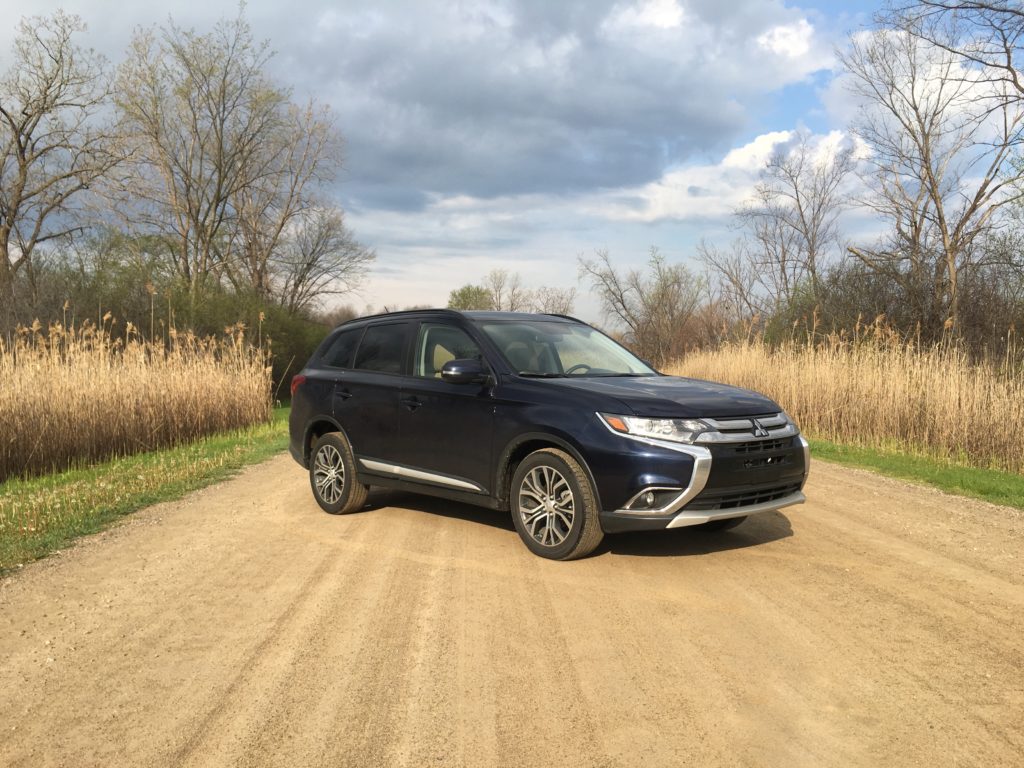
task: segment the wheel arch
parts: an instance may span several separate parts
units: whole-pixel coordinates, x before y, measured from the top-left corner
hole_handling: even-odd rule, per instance
[[[321,415],[310,421],[305,430],[303,440],[303,464],[308,470],[312,450],[312,446],[316,439],[329,432],[339,432],[343,434],[346,440],[348,440],[347,434],[337,421],[330,417]]]
[[[529,455],[544,448],[556,448],[564,451],[573,457],[583,469],[590,484],[598,509],[602,509],[597,483],[587,462],[578,447],[565,438],[547,432],[531,432],[516,436],[502,451],[497,467],[497,475],[495,481],[495,496],[502,509],[509,509],[509,494],[512,478],[518,465]]]

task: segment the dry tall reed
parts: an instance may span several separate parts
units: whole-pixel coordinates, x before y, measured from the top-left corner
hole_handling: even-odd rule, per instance
[[[116,335],[108,314],[101,325],[86,323],[76,328],[54,323],[44,332],[39,323],[17,330],[12,341],[0,338],[0,479],[64,469],[68,466],[185,442],[207,434],[268,420],[270,413],[270,374],[265,354],[247,343],[241,325],[227,329],[223,339],[201,338],[171,330],[167,341],[148,342],[131,326]]]
[[[1024,375],[1011,356],[996,362],[972,362],[964,351],[951,344],[922,349],[874,326],[853,338],[834,335],[821,340],[795,340],[774,347],[756,339],[730,344],[714,351],[696,352],[670,367],[670,373],[730,383],[768,394],[786,409],[810,436],[867,447],[895,448],[976,466],[1024,473]]]

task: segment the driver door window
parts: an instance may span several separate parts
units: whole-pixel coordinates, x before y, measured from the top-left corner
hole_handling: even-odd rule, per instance
[[[458,359],[476,359],[482,356],[475,342],[463,331],[455,326],[440,324],[423,323],[420,328],[415,348],[414,367],[413,374],[418,377],[441,378],[441,371],[445,363]]]

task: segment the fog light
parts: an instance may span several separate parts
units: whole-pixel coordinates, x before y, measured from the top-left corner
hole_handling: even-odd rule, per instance
[[[681,488],[662,487],[656,487],[639,491],[626,505],[622,511],[629,511],[641,513],[659,510],[667,506],[683,492]]]

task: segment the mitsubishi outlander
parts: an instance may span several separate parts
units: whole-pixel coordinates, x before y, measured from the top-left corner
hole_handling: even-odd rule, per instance
[[[290,452],[308,472],[313,495],[321,508],[331,513],[355,512],[365,506],[369,486],[404,489],[509,512],[524,544],[537,555],[564,561],[592,553],[607,533],[698,526],[720,530],[737,526],[747,517],[802,503],[809,462],[808,444],[791,418],[772,400],[756,392],[707,381],[663,375],[597,329],[567,316],[497,312],[417,310],[361,318],[342,324],[330,334],[291,383]]]

